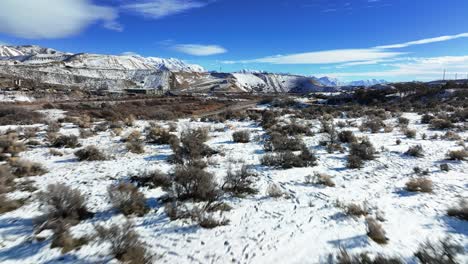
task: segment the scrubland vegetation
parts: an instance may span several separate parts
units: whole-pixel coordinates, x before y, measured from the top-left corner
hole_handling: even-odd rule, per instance
[[[5,238],[0,244],[0,261],[11,261],[12,255],[26,263],[82,262],[87,263],[109,262],[115,259],[124,263],[171,262],[175,263],[212,262],[266,263],[272,260],[287,263],[295,258],[300,262],[327,263],[460,263],[466,262],[467,222],[466,180],[468,176],[467,119],[466,101],[461,94],[443,102],[432,100],[435,90],[413,96],[412,87],[397,87],[409,96],[405,99],[391,101],[379,92],[356,92],[351,103],[330,98],[337,106],[310,104],[305,98],[265,100],[256,107],[236,112],[227,111],[201,118],[184,116],[182,109],[143,111],[151,102],[122,103],[117,106],[72,108],[67,106],[36,112],[17,107],[0,109],[0,157],[0,237]],[[51,121],[50,113],[61,113],[62,117]],[[416,96],[428,98],[423,104]]]

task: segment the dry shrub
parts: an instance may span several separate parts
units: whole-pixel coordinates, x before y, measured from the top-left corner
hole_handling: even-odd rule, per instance
[[[359,157],[363,160],[371,160],[375,159],[375,149],[371,142],[367,139],[363,139],[360,143],[352,143],[350,146],[350,155]]]
[[[4,213],[12,211],[17,209],[22,206],[22,202],[17,200],[12,200],[6,197],[4,194],[0,193],[0,215]]]
[[[311,167],[317,165],[317,158],[314,153],[310,152],[307,148],[303,148],[303,149],[299,155],[294,154],[294,153],[289,151],[283,152],[276,154],[268,154],[263,156],[261,160],[262,165],[285,169],[304,167]]]
[[[435,117],[431,115],[427,114],[424,114],[421,118],[421,123],[424,124],[429,124]]]
[[[86,146],[88,147],[79,150],[74,153],[76,157],[77,157],[79,161],[102,161],[107,160],[107,156],[100,151],[99,149],[94,146]]]
[[[174,171],[173,176],[174,181],[173,190],[175,197],[179,200],[183,200],[192,199],[198,201],[215,201],[219,197],[220,193],[218,186],[215,180],[214,175],[195,165],[189,164],[185,165],[177,165]]]
[[[465,253],[463,246],[457,244],[451,241],[450,237],[445,238],[445,239],[434,242],[428,241],[421,245],[418,250],[414,255],[418,259],[420,263],[429,264],[458,264],[457,256]]]
[[[409,119],[408,119],[404,117],[399,117],[398,119],[398,123],[399,125],[404,127],[409,125]]]
[[[0,165],[0,194],[9,192],[10,191],[13,189],[15,177],[10,171],[10,170],[9,166],[5,165]]]
[[[388,240],[387,236],[386,238],[386,233],[381,224],[375,219],[371,217],[367,217],[366,220],[367,231],[367,235],[378,244],[386,244]]]
[[[366,206],[362,206],[358,204],[354,203],[353,203],[343,206],[340,205],[340,207],[344,207],[345,213],[346,215],[350,216],[354,216],[358,217],[363,216],[367,216],[369,212],[368,208]]]
[[[78,238],[74,238],[69,231],[69,226],[65,223],[61,222],[56,225],[54,229],[54,233],[51,239],[51,248],[58,248],[56,247],[62,248],[62,254],[69,252],[76,249],[80,249],[81,247],[89,242],[89,238],[85,237]]]
[[[232,134],[233,140],[234,142],[239,143],[246,143],[250,142],[250,132],[246,130],[242,131],[239,131],[235,132]]]
[[[45,115],[22,107],[10,106],[5,105],[0,107],[0,125],[30,125],[34,124],[43,123]]]
[[[254,194],[258,191],[252,187],[256,175],[253,172],[249,171],[249,166],[243,165],[239,171],[233,171],[230,167],[225,178],[225,181],[222,187],[223,190],[230,192],[238,196],[245,194]]]
[[[4,154],[11,154],[11,156],[18,156],[18,154],[26,150],[26,149],[25,145],[21,142],[17,141],[18,137],[16,133],[10,133],[8,134],[0,137],[0,152]]]
[[[184,131],[183,130],[180,141],[177,137],[172,138],[170,144],[174,154],[171,158],[171,162],[182,164],[188,161],[196,160],[216,154],[216,152],[204,143],[208,140],[208,130],[206,129],[201,128],[197,129]]]
[[[228,224],[230,220],[224,219],[216,219],[212,214],[208,214],[205,210],[201,210],[197,208],[193,208],[195,209],[192,209],[191,214],[192,220],[196,221],[200,226],[201,227],[207,229],[212,229],[220,226],[224,226]]]
[[[427,178],[424,178],[420,177],[422,178],[417,178],[409,180],[405,185],[407,190],[411,192],[418,192],[431,193],[433,190],[433,184],[431,180]]]
[[[348,155],[347,158],[347,165],[346,163],[347,168],[354,169],[358,169],[363,167],[364,163],[363,159],[358,156],[354,155]]]
[[[158,170],[155,170],[150,172],[146,172],[141,175],[131,177],[131,181],[132,183],[136,183],[138,187],[144,187],[155,188],[159,187],[168,188],[170,187],[172,183],[172,179],[169,175]]]
[[[446,163],[442,163],[444,164],[440,164],[440,167],[441,171],[445,171],[446,172],[450,171],[450,168],[448,164]]]
[[[316,172],[315,171],[314,176],[309,175],[305,177],[305,183],[308,184],[315,184],[322,185],[330,187],[335,187],[335,183],[333,181],[331,176],[323,173]]]
[[[37,132],[39,131],[39,127],[28,127],[30,128],[25,128],[23,132],[24,137],[28,139],[33,138],[37,136]]]
[[[51,121],[47,123],[47,130],[45,130],[49,133],[57,133],[59,132],[61,128],[61,124],[55,121]]]
[[[126,137],[122,138],[123,143],[124,142],[141,141],[142,137],[142,136],[141,132],[137,130],[133,130],[133,131],[129,133]]]
[[[64,148],[62,147],[71,148],[76,148],[80,146],[79,142],[78,141],[78,137],[74,135],[67,136],[65,135],[60,135],[54,139],[51,144],[52,147],[57,148]]]
[[[442,137],[443,139],[455,141],[458,140],[462,140],[462,137],[456,133],[452,131],[447,131]]]
[[[281,187],[274,183],[271,183],[267,188],[266,192],[269,197],[278,198],[282,197],[284,194],[284,192]]]
[[[389,257],[379,254],[373,258],[369,256],[369,254],[365,252],[358,254],[354,255],[350,255],[344,248],[340,248],[340,252],[336,257],[335,255],[336,260],[331,261],[330,263],[341,264],[403,264],[407,262],[399,258],[395,257]]]
[[[139,139],[137,140],[127,141],[125,145],[127,150],[132,153],[139,154],[141,154],[145,152],[145,146],[143,141]]]
[[[85,205],[85,198],[78,189],[73,189],[63,184],[54,184],[48,186],[46,191],[39,193],[38,199],[45,208],[45,213],[40,220],[42,220],[43,224],[41,228],[51,228],[62,222],[73,225],[77,224],[81,221],[89,218],[94,215],[88,211]]]
[[[146,247],[144,243],[140,241],[139,235],[134,231],[133,224],[127,221],[123,226],[119,226],[114,224],[108,228],[101,226],[96,226],[95,228],[99,238],[104,242],[109,242],[111,246],[111,252],[114,257],[118,260],[124,263],[135,264],[142,264],[151,263],[152,258],[147,251]]]
[[[458,205],[454,207],[448,209],[447,214],[452,217],[456,217],[463,220],[468,221],[468,200],[464,199],[461,199]]]
[[[410,147],[405,153],[405,154],[410,156],[419,158],[424,157],[423,151],[424,153],[424,151],[421,145],[417,145]]]
[[[453,123],[448,119],[445,119],[435,118],[430,121],[430,128],[436,130],[442,130],[449,129],[454,127]]]
[[[404,135],[408,138],[416,138],[417,131],[413,129],[406,128],[404,129],[403,130]]]
[[[54,149],[50,149],[49,152],[52,156],[63,156],[64,154],[64,153],[58,150]]]
[[[41,164],[28,161],[24,160],[14,160],[10,162],[11,169],[12,167],[12,172],[15,176],[20,177],[24,177],[42,175],[46,173],[47,171]]]
[[[147,128],[148,131],[146,135],[146,141],[151,144],[170,144],[171,140],[176,136],[171,134],[168,130],[161,127],[160,126],[152,125],[151,127]]]
[[[448,152],[447,154],[447,158],[450,160],[454,160],[463,161],[467,159],[468,157],[468,151],[467,151],[463,149],[461,150],[453,150]]]
[[[304,144],[303,143],[299,138],[295,137],[288,137],[276,132],[270,132],[269,137],[264,144],[264,149],[267,151],[298,151],[302,149]]]
[[[338,133],[338,140],[343,143],[353,143],[357,141],[357,140],[352,131],[345,130]]]
[[[128,183],[121,183],[114,186],[110,186],[108,189],[108,194],[113,207],[120,211],[120,212],[126,216],[132,215],[143,216],[150,210],[146,204],[146,199],[143,193],[139,192],[138,188],[132,184]]]
[[[369,131],[369,129],[371,133],[379,133],[385,126],[385,124],[381,118],[377,117],[372,117],[363,121],[360,127],[359,126],[360,131],[364,132],[365,131]]]
[[[95,135],[95,132],[89,129],[86,129],[80,128],[79,132],[80,138],[84,139],[89,138]]]

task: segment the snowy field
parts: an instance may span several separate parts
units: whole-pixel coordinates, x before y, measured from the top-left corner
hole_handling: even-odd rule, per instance
[[[365,162],[362,169],[350,169],[346,167],[348,151],[328,153],[320,143],[327,136],[319,131],[322,124],[317,120],[298,120],[315,134],[301,137],[307,148],[315,153],[318,159],[317,166],[303,168],[277,169],[261,165],[261,158],[265,153],[262,142],[266,133],[256,121],[227,121],[223,123],[200,122],[186,119],[177,121],[177,134],[188,128],[205,127],[209,129],[209,139],[206,144],[219,153],[206,159],[208,165],[207,170],[215,175],[220,187],[229,168],[238,169],[244,164],[249,165],[256,174],[254,186],[258,193],[239,198],[226,193],[219,199],[233,207],[230,211],[215,213],[216,217],[229,220],[229,224],[211,229],[204,229],[190,219],[170,220],[160,199],[167,193],[161,188],[140,187],[150,209],[144,216],[125,217],[113,208],[108,197],[107,188],[121,181],[128,181],[129,177],[158,169],[169,174],[175,166],[167,161],[172,153],[170,145],[145,144],[144,154],[129,153],[121,139],[134,130],[144,131],[148,121],[136,121],[133,127],[126,127],[118,137],[109,130],[79,141],[83,147],[94,145],[111,158],[105,161],[78,162],[74,154],[77,149],[62,148],[63,156],[51,155],[47,146],[46,125],[38,125],[40,129],[35,138],[42,145],[29,148],[20,154],[20,158],[42,164],[49,171],[42,175],[18,179],[19,182],[30,182],[33,188],[25,190],[17,189],[6,196],[10,199],[26,199],[25,204],[18,209],[0,215],[0,263],[118,263],[110,253],[110,244],[94,239],[78,248],[62,255],[61,248],[51,248],[52,230],[35,231],[35,219],[45,213],[35,196],[40,192],[45,191],[48,185],[60,183],[79,189],[86,199],[86,207],[96,215],[69,228],[73,237],[93,236],[96,225],[110,226],[115,223],[121,225],[129,218],[133,223],[136,231],[157,263],[327,263],[330,254],[337,254],[340,248],[346,248],[350,254],[368,252],[372,256],[379,254],[398,257],[408,263],[418,263],[413,255],[422,243],[450,237],[451,241],[468,248],[468,225],[466,221],[447,216],[447,209],[456,205],[461,198],[468,198],[468,161],[446,161],[446,153],[451,150],[463,149],[459,140],[431,139],[434,134],[444,135],[443,131],[430,130],[427,125],[420,123],[421,116],[414,113],[403,113],[410,121],[408,127],[417,131],[416,138],[407,138],[397,126],[396,118],[386,119],[386,123],[396,127],[390,132],[362,132],[356,127],[336,128],[339,130],[352,130],[356,137],[367,136],[377,151],[376,159]],[[372,217],[379,219],[388,240],[386,244],[378,244],[366,235],[366,216],[348,216],[338,204],[361,204]],[[404,184],[416,177],[413,167],[428,171],[425,177],[433,181],[433,191],[429,193],[407,191]],[[329,174],[336,187],[305,183],[306,177],[315,173]],[[247,143],[233,143],[232,132],[250,130],[251,141]],[[79,128],[70,123],[63,123],[59,133],[65,135],[79,135]],[[408,148],[420,144],[424,151],[424,157],[416,158],[404,154]],[[275,198],[270,196],[267,189],[273,184],[280,186],[283,196]],[[468,256],[460,255],[458,263],[468,263]],[[449,165],[450,171],[442,171],[439,166],[445,162]],[[468,135],[466,131],[457,133],[466,142]],[[361,120],[334,119],[335,123],[342,121],[355,121],[358,125]],[[159,122],[166,128],[170,122]],[[285,122],[289,122],[287,117],[280,117]],[[422,139],[421,134],[426,134],[428,138]],[[60,115],[52,111],[54,118]]]

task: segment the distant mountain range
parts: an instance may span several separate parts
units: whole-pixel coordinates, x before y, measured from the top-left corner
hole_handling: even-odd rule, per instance
[[[38,84],[55,85],[80,88],[91,90],[102,90],[119,91],[131,88],[169,90],[199,91],[203,92],[217,90],[222,91],[280,93],[335,92],[346,86],[370,86],[387,82],[381,80],[370,80],[347,83],[341,82],[337,79],[326,77],[319,78],[289,74],[270,73],[257,71],[242,71],[234,73],[207,72],[203,67],[176,59],[168,59],[153,57],[144,57],[136,55],[109,55],[82,53],[67,53],[48,48],[29,46],[0,46],[0,76],[25,79],[31,80]]]

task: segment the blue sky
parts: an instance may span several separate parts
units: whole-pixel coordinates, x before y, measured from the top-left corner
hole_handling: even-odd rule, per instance
[[[111,54],[134,53],[144,56],[173,57],[201,65],[210,70],[236,71],[242,69],[248,69],[322,76],[329,75],[345,80],[374,78],[392,80],[427,80],[440,78],[444,69],[452,76],[465,76],[468,72],[468,1],[463,0],[249,0],[34,0],[0,0],[0,42],[8,44],[35,44],[71,52],[85,52]]]

